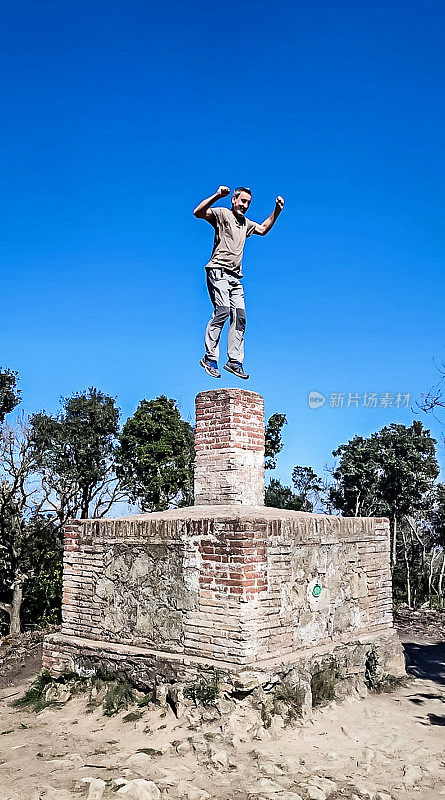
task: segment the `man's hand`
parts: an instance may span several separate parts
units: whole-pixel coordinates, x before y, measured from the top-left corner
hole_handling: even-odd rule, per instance
[[[216,193],[210,197],[202,201],[195,209],[193,213],[195,217],[204,219],[211,221],[213,215],[211,209],[210,211],[212,205],[217,202],[223,197],[225,197],[230,194],[230,188],[221,184],[218,188]]]
[[[254,231],[252,231],[258,235],[263,236],[267,234],[273,226],[275,224],[276,220],[283,209],[285,202],[283,197],[277,196],[275,203],[275,207],[273,211],[267,219],[263,223],[259,224],[257,223]]]

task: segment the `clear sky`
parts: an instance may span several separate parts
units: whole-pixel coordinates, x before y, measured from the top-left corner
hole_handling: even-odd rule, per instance
[[[289,418],[277,476],[288,482],[293,465],[309,465],[321,473],[334,448],[357,434],[365,436],[391,422],[412,423],[412,403],[438,379],[433,361],[445,361],[444,320],[444,37],[445,7],[442,0],[397,0],[370,2],[319,0],[193,2],[17,0],[2,6],[0,31],[1,93],[1,270],[0,365],[20,371],[24,409],[56,412],[59,398],[93,385],[116,397],[124,421],[142,399],[164,394],[177,399],[184,417],[193,422],[195,393],[207,388],[237,384],[232,376],[213,382],[197,364],[203,353],[203,331],[211,310],[203,269],[211,251],[212,227],[192,216],[192,208],[221,184],[252,186],[254,196],[248,217],[261,222],[272,210],[277,193],[286,197],[286,207],[271,234],[247,241],[244,263],[247,316],[245,368],[253,377],[243,386],[264,394],[267,414],[281,410]],[[314,410],[308,406],[309,391],[324,393],[326,405]],[[363,406],[365,393],[377,392],[378,408]],[[329,406],[332,393],[345,393],[343,408]],[[410,394],[409,408],[397,407],[397,393]],[[441,428],[433,419],[423,419],[439,439]],[[393,394],[392,405],[381,406],[383,392]],[[347,407],[349,393],[360,396]],[[438,453],[444,467],[444,444]]]

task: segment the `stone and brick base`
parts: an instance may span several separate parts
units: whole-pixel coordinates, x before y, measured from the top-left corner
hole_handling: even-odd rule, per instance
[[[375,647],[384,672],[400,675],[404,672],[402,649],[393,629],[388,520],[376,518],[351,518],[287,511],[263,507],[264,412],[260,396],[241,390],[225,389],[197,395],[196,493],[199,504],[192,507],[119,519],[71,521],[65,530],[62,631],[46,638],[43,664],[55,674],[71,670],[90,674],[99,664],[110,669],[125,669],[143,684],[193,680],[199,673],[215,670],[228,681],[242,681],[242,674],[261,673],[266,684],[290,673],[307,684],[316,665],[335,657],[339,677],[345,682],[363,679],[367,655]]]

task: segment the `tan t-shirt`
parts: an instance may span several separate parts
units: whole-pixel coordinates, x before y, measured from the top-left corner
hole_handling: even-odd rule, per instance
[[[211,258],[205,269],[213,269],[217,267],[222,267],[238,278],[242,278],[242,263],[243,251],[246,238],[253,234],[257,223],[243,217],[238,218],[231,210],[225,207],[214,207],[209,210],[213,213],[209,221],[215,229],[215,239]]]

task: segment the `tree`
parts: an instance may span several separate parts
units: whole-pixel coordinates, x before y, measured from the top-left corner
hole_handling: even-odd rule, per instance
[[[430,511],[429,520],[431,527],[428,538],[430,549],[425,558],[427,548],[422,540],[422,548],[424,559],[429,561],[428,578],[428,596],[430,605],[436,602],[442,610],[445,604],[444,592],[445,586],[445,484],[437,484],[435,494],[429,507]],[[437,383],[429,389],[426,395],[421,395],[422,401],[417,403],[418,408],[426,414],[431,413],[439,423],[443,421],[438,417],[439,411],[445,409],[445,397],[444,393],[445,375],[445,362],[442,362],[441,366],[437,368],[440,377]],[[445,440],[445,434],[441,436]]]
[[[437,409],[445,409],[445,403],[444,387],[445,379],[445,362],[442,362],[441,366],[437,368],[440,376],[439,381],[429,389],[426,395],[421,394],[422,402],[416,404],[424,413],[436,412]]]
[[[394,423],[373,434],[368,440],[358,436],[333,451],[333,455],[341,459],[333,474],[337,484],[330,488],[330,498],[334,506],[347,516],[386,516],[390,518],[392,536],[391,561],[393,568],[396,562],[398,526],[403,520],[424,508],[428,493],[432,488],[439,472],[439,468],[435,454],[435,441],[419,421],[414,421],[410,427]]]
[[[378,445],[375,439],[367,439],[360,436],[356,436],[346,444],[340,446],[332,453],[335,457],[340,458],[339,464],[333,472],[333,476],[336,482],[329,490],[329,499],[334,507],[339,510],[346,516],[369,516],[377,514],[379,474]]]
[[[142,400],[133,416],[128,419],[123,428],[116,454],[116,472],[123,488],[127,490],[132,500],[140,503],[142,511],[156,511],[165,510],[173,505],[190,505],[193,501],[193,479],[194,435],[192,426],[181,418],[175,401],[163,395],[153,400]]]
[[[283,426],[287,423],[286,416],[282,414],[276,413],[269,418],[265,428],[265,468],[271,470],[276,468],[276,459],[277,455],[283,448],[283,444],[281,439]]]
[[[388,427],[383,428],[379,436],[380,450],[380,482],[379,491],[383,515],[389,516],[393,534],[392,543],[392,564],[396,563],[397,535],[397,525],[406,517],[424,508],[426,498],[440,472],[435,453],[435,441],[430,435],[430,431],[424,430],[421,421],[414,421],[410,427],[394,423]]]
[[[9,369],[4,369],[0,368],[0,425],[4,420],[6,415],[12,411],[20,401],[21,393],[17,386],[17,372]]]
[[[59,624],[61,619],[62,582],[63,568],[63,540],[62,531],[55,518],[49,515],[39,514],[29,520],[26,527],[27,538],[22,554],[22,569],[28,576],[23,588],[23,597],[20,612],[21,624],[26,629],[44,626],[50,624]]]
[[[320,498],[321,493],[325,491],[325,487],[323,483],[311,467],[303,466],[295,466],[292,473],[292,481],[297,493],[301,500],[301,511],[313,512],[315,504]]]
[[[431,526],[431,534],[429,559],[428,592],[430,606],[435,599],[440,609],[444,609],[445,605],[445,483],[438,483],[434,490],[431,504],[429,504],[429,519]]]
[[[295,466],[292,473],[292,483],[297,492],[293,492],[291,488],[281,484],[279,480],[275,479],[271,479],[265,491],[265,505],[272,507],[309,512],[313,511],[315,502],[319,499],[321,493],[324,489],[323,484],[311,467]]]
[[[61,570],[62,547],[58,530],[41,514],[46,498],[36,477],[36,463],[30,438],[30,431],[24,422],[18,422],[14,428],[3,426],[0,438],[0,608],[9,618],[9,631],[13,634],[19,633],[21,628],[20,619],[22,603],[40,573],[43,562],[50,579],[53,571]],[[44,597],[41,590],[41,602]]]
[[[47,510],[55,512],[61,525],[68,518],[83,518],[104,516],[115,502],[124,496],[119,487],[114,471],[114,452],[117,440],[119,412],[114,399],[94,387],[62,400],[62,410],[55,418],[43,412],[32,415],[30,422],[33,453],[47,496]]]
[[[445,483],[437,483],[432,493],[431,502],[428,503],[429,515],[433,533],[434,545],[445,548]]]
[[[282,484],[279,480],[272,478],[265,490],[265,505],[270,507],[293,510],[297,511],[302,510],[302,500],[300,496],[293,493],[291,488]]]
[[[17,424],[15,429],[3,426],[0,445],[0,579],[3,590],[0,594],[0,608],[9,615],[11,633],[20,631],[20,619],[28,625],[58,620],[60,613],[62,540],[62,528],[69,517],[105,516],[115,501],[124,497],[113,470],[119,413],[114,400],[95,388],[62,400],[62,410],[55,418],[44,413],[34,414],[28,423]]]

